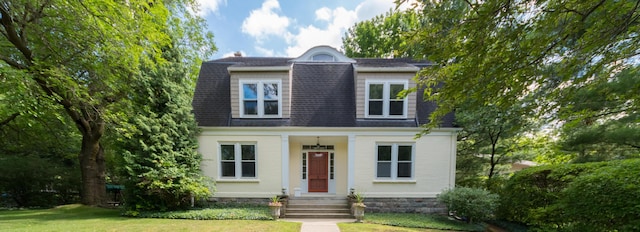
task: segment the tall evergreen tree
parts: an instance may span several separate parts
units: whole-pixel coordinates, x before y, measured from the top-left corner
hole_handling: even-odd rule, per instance
[[[208,196],[210,192],[207,180],[200,172],[201,155],[197,151],[198,144],[196,138],[198,130],[191,106],[192,87],[189,79],[190,67],[182,62],[184,58],[178,48],[169,48],[163,53],[167,62],[160,65],[154,69],[147,67],[143,68],[143,74],[133,82],[134,90],[131,94],[131,115],[126,125],[120,129],[122,136],[119,143],[123,160],[123,167],[122,174],[126,182],[126,203],[131,210],[170,210],[188,207],[192,197],[199,198]]]

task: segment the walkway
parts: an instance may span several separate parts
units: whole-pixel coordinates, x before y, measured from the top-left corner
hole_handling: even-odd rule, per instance
[[[337,223],[346,222],[354,222],[356,219],[320,219],[290,218],[283,218],[282,221],[297,222],[302,222],[301,232],[340,232],[339,227],[338,229]]]

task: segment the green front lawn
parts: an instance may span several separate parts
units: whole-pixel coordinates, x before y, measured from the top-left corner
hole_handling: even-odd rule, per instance
[[[451,219],[445,216],[435,215],[415,214],[393,213],[366,213],[365,215],[364,224],[354,223],[340,223],[338,224],[342,232],[349,231],[425,231],[424,229],[432,229],[427,231],[439,231],[443,230],[466,231],[483,231],[485,230],[484,226],[477,224],[467,224],[467,223]],[[420,228],[418,229],[410,229],[412,228]]]
[[[120,216],[121,211],[116,209],[110,209],[96,208],[78,205],[67,205],[51,209],[39,210],[4,210],[0,211],[0,228],[4,231],[296,231],[300,231],[301,224],[292,222],[274,221],[240,220],[187,220],[139,218],[130,218]]]

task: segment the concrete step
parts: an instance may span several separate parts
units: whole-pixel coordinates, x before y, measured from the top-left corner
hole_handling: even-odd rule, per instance
[[[350,219],[354,218],[350,212],[350,208],[348,205],[348,200],[344,197],[331,197],[333,196],[325,197],[324,196],[318,197],[307,197],[297,197],[288,199],[287,209],[286,207],[285,217],[290,218],[341,218]]]
[[[304,208],[308,209],[319,208],[349,208],[346,203],[342,204],[296,204],[289,203],[287,206],[287,208]]]
[[[285,217],[288,218],[323,218],[344,219],[350,219],[354,218],[351,214],[347,213],[315,213],[311,214],[307,213],[287,213]]]
[[[344,208],[287,208],[285,213],[350,213],[350,209]]]

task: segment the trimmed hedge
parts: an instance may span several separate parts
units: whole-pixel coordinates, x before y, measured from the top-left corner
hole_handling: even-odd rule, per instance
[[[623,231],[638,229],[640,215],[640,159],[580,164],[569,164],[537,167],[526,169],[517,173],[507,181],[504,189],[501,193],[501,202],[498,212],[498,217],[506,220],[524,223],[545,230],[594,231],[618,230]]]
[[[482,189],[462,187],[456,187],[456,188],[443,191],[442,193],[438,195],[438,200],[446,205],[449,211],[454,213],[455,215],[466,219],[470,223],[486,220],[492,218],[498,203],[498,195]]]
[[[605,231],[609,230],[628,231],[640,231],[640,162],[637,161],[633,162],[617,162],[611,165],[602,168],[593,173],[579,177],[568,186],[559,205],[564,209],[565,217],[574,223],[571,228],[575,231]]]

